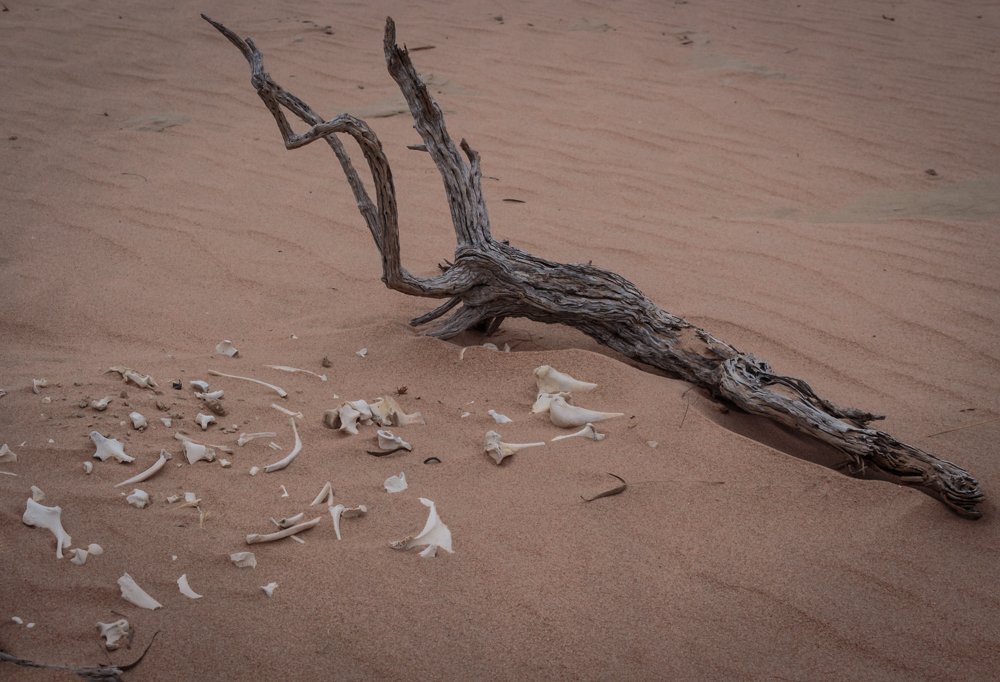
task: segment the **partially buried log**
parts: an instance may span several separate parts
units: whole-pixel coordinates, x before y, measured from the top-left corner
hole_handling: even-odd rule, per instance
[[[506,317],[524,317],[538,322],[568,324],[626,356],[697,385],[746,412],[761,415],[827,443],[846,454],[852,464],[850,473],[860,476],[870,467],[905,485],[916,487],[938,498],[960,516],[973,519],[982,516],[976,506],[985,498],[976,479],[962,468],[867,426],[883,417],[857,409],[839,407],[817,396],[806,381],[776,374],[766,362],[736,348],[657,306],[622,276],[590,265],[556,263],[539,258],[493,238],[482,190],[479,155],[463,139],[457,148],[446,130],[443,115],[414,68],[406,48],[396,45],[394,21],[386,19],[384,50],[389,73],[403,93],[426,151],[431,155],[443,179],[457,242],[454,260],[439,276],[426,278],[413,275],[401,266],[396,200],[391,171],[379,140],[366,122],[346,113],[326,121],[304,102],[278,85],[263,68],[263,57],[251,38],[243,39],[218,22],[201,15],[241,51],[251,66],[251,83],[274,118],[288,150],[322,140],[330,146],[339,161],[382,260],[382,279],[387,287],[410,295],[446,299],[443,304],[411,321],[413,325],[425,325],[455,310],[427,334],[447,339],[469,329],[494,333]],[[339,132],[351,136],[361,148],[373,179],[376,199],[373,203],[338,136]],[[292,130],[283,108],[312,127],[299,135]]]

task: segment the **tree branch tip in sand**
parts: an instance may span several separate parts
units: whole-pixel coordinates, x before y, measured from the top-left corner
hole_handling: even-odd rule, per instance
[[[628,485],[623,478],[615,474],[608,472],[608,475],[613,477],[620,481],[621,485],[599,493],[588,498],[588,497],[581,496],[585,502],[590,502],[601,498],[618,495],[622,493],[627,489]]]
[[[870,467],[934,496],[959,515],[973,520],[983,515],[977,507],[985,498],[978,481],[960,466],[908,445],[868,425],[882,416],[852,408],[842,408],[818,396],[804,380],[776,374],[768,363],[740,350],[653,303],[631,282],[617,274],[588,264],[562,264],[539,258],[493,237],[483,192],[479,154],[463,139],[457,146],[447,131],[441,109],[418,74],[405,47],[397,46],[395,25],[391,17],[386,19],[383,46],[387,69],[409,105],[415,127],[442,177],[456,241],[455,259],[435,277],[416,277],[402,266],[396,198],[391,171],[379,139],[368,123],[345,112],[327,121],[296,96],[286,91],[264,70],[262,54],[251,39],[244,40],[223,25],[202,15],[242,53],[251,68],[251,83],[275,121],[287,150],[293,150],[321,140],[335,153],[381,258],[382,280],[388,288],[410,295],[447,300],[440,306],[411,320],[412,325],[425,325],[452,314],[425,333],[446,340],[468,330],[494,333],[507,317],[523,317],[537,322],[568,324],[627,357],[706,389],[712,396],[748,413],[765,417],[836,448],[851,458],[858,473]],[[360,148],[370,172],[375,198],[373,202],[339,137],[348,134]],[[294,133],[284,109],[311,127],[302,134]]]

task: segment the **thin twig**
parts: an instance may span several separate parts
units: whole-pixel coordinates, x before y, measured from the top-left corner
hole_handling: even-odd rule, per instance
[[[1000,420],[1000,416],[982,421],[940,431],[923,437],[928,438],[933,437],[949,433],[990,423]]]
[[[593,501],[600,498],[617,495],[622,493],[627,489],[628,485],[623,478],[615,474],[608,472],[609,475],[621,481],[621,485],[617,486],[616,487],[599,493],[589,498],[581,496],[584,501],[587,502]]]

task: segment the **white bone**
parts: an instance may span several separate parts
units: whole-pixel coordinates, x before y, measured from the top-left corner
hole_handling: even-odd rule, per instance
[[[175,494],[171,495],[170,495],[165,498],[167,502],[171,504],[175,503],[181,499],[181,495]]]
[[[126,497],[126,501],[131,505],[137,508],[142,509],[149,505],[150,501],[149,493],[139,489],[134,489],[131,494]]]
[[[81,566],[85,564],[89,555],[89,551],[79,548],[75,548],[68,551],[72,554],[70,561],[71,563]]]
[[[309,370],[286,366],[272,365],[265,365],[266,367],[281,371],[292,373],[302,373],[311,375],[317,377],[323,382],[328,382],[328,377],[324,374],[318,374]]]
[[[209,383],[203,380],[193,380],[189,382],[189,385],[195,388],[197,392],[207,392],[209,388]]]
[[[286,468],[298,455],[302,448],[302,443],[296,427],[295,419],[291,417],[290,421],[294,437],[294,444],[291,451],[282,459],[264,467],[265,473],[270,473]]]
[[[408,485],[405,478],[405,473],[403,471],[398,475],[394,475],[387,478],[384,482],[384,487],[387,493],[396,493],[401,492],[407,489]]]
[[[255,439],[262,438],[273,438],[277,436],[277,432],[259,432],[257,433],[241,433],[238,439],[237,444],[242,447],[243,446]]]
[[[363,414],[347,403],[346,402],[334,409],[328,410],[324,413],[324,424],[330,428],[338,430],[344,433],[355,435],[358,433],[358,421]]]
[[[117,581],[121,591],[121,596],[127,601],[142,608],[153,610],[163,606],[142,589],[128,573],[124,573]]]
[[[172,419],[168,417],[160,417],[160,420],[163,425],[168,428],[172,426]]]
[[[114,396],[105,396],[104,398],[97,400],[97,399],[90,401],[90,407],[98,411],[105,411],[113,397]]]
[[[547,365],[541,365],[534,370],[538,392],[542,393],[575,392],[589,392],[597,389],[597,384],[580,381]]]
[[[48,383],[47,379],[41,378],[43,379],[32,379],[33,384],[32,389],[33,393],[38,394],[41,392],[40,389],[46,387]]]
[[[545,442],[524,443],[518,444],[506,443],[500,440],[500,435],[494,431],[488,431],[485,437],[485,451],[499,465],[505,458],[513,455],[523,449],[545,445]]]
[[[199,445],[203,445],[207,448],[220,451],[231,454],[234,452],[232,448],[225,445],[201,443],[192,438],[183,431],[180,431],[174,434],[174,439],[184,443],[190,442]]]
[[[266,585],[260,587],[268,597],[271,598],[275,590],[278,586],[278,583],[274,582],[271,582]]]
[[[442,549],[453,554],[452,543],[452,538],[450,530],[441,520],[437,512],[435,502],[425,498],[419,498],[420,502],[429,508],[428,517],[423,528],[419,534],[390,543],[391,548],[403,550],[423,545],[432,546]],[[427,550],[421,552],[421,556],[434,556],[436,550]]]
[[[253,378],[227,374],[212,370],[208,370],[208,375],[217,376],[246,381],[258,384],[266,387],[274,391],[282,398],[286,398],[288,394],[284,389],[269,383]]]
[[[221,468],[229,468],[233,465],[232,464],[230,460],[223,458],[218,459]]]
[[[196,493],[188,491],[184,493],[184,501],[179,508],[192,507],[197,507],[201,502],[201,498],[197,497]]]
[[[220,342],[216,345],[215,350],[216,354],[221,354],[231,358],[237,356],[239,352],[237,348],[233,345],[231,341],[227,339]]]
[[[397,448],[402,448],[408,451],[412,451],[412,445],[404,440],[399,436],[393,434],[389,431],[381,429],[377,431],[377,439],[379,447],[385,450]]]
[[[288,498],[289,494],[285,486],[282,484],[280,487],[282,491],[282,493],[281,497],[284,498]]]
[[[556,397],[551,401],[549,412],[551,422],[558,427],[566,428],[582,426],[589,422],[593,423],[625,415],[621,413],[609,413],[590,410],[568,404],[563,397]]]
[[[331,504],[334,493],[331,482],[327,481],[321,490],[310,504],[309,506],[313,506],[320,503],[325,499],[327,502],[328,506]]]
[[[198,461],[203,460],[210,462],[214,461],[215,457],[215,453],[214,449],[193,441],[185,440],[183,443],[185,451],[185,456],[190,465]]]
[[[165,450],[161,450],[158,460],[145,470],[137,475],[119,483],[114,486],[116,488],[131,485],[148,479],[161,470],[165,466],[166,462],[172,458],[172,454]]]
[[[285,529],[280,530],[269,534],[248,534],[246,537],[246,544],[253,544],[270,542],[282,539],[314,527],[320,523],[322,517],[317,517],[309,521],[300,523]]]
[[[216,400],[221,399],[224,395],[224,390],[220,389],[219,390],[208,392],[200,392],[196,391],[195,396],[200,399],[205,401]]]
[[[366,357],[368,353],[368,349],[366,347],[358,350],[355,354],[359,356],[360,357],[364,358]]]
[[[274,409],[288,416],[294,417],[300,419],[304,417],[303,413],[299,411],[293,411],[272,402],[271,407]]]
[[[301,521],[305,514],[305,512],[301,512],[292,516],[283,518],[279,520],[270,519],[279,528],[283,529],[292,527]]]
[[[111,623],[106,623],[98,622],[96,625],[99,631],[100,635],[105,641],[105,647],[109,652],[118,649],[123,642],[123,640],[127,641],[131,633],[129,623],[127,619],[122,618]]]
[[[93,457],[105,462],[109,457],[113,457],[120,462],[125,463],[131,463],[135,459],[125,453],[121,442],[116,439],[110,438],[106,438],[97,431],[92,431],[89,436],[96,446],[96,450]]]
[[[94,543],[88,545],[87,551],[90,555],[97,556],[101,555],[105,552],[101,545]]]
[[[63,559],[63,548],[69,548],[71,544],[71,537],[63,528],[61,522],[61,507],[57,506],[51,507],[44,506],[29,498],[27,502],[26,510],[22,517],[22,522],[26,525],[48,529],[56,537],[56,558]]]
[[[217,422],[216,418],[212,415],[200,413],[195,417],[195,420],[199,425],[203,431],[207,430],[210,424]]]
[[[178,588],[183,595],[191,599],[198,599],[202,598],[202,595],[195,592],[189,585],[186,574],[182,574],[177,581]]]
[[[93,463],[88,461],[83,462],[83,467],[84,473],[88,475],[93,472]]]
[[[144,375],[133,369],[121,366],[115,366],[110,368],[106,372],[114,372],[120,375],[125,383],[131,382],[142,388],[156,388],[157,384],[150,375]]]
[[[230,554],[229,558],[238,568],[256,568],[256,558],[254,552],[238,552]]]
[[[373,419],[382,426],[404,426],[414,424],[426,424],[421,412],[406,414],[396,400],[390,396],[383,396],[368,404]]]
[[[542,392],[538,394],[537,398],[532,407],[531,412],[534,414],[544,413],[549,411],[552,400],[557,397],[562,397],[568,401],[570,397],[569,392],[549,393]]]
[[[361,516],[367,513],[367,507],[364,505],[349,508],[342,504],[329,507],[329,509],[333,522],[337,539],[341,541],[340,518],[349,518]]]
[[[132,411],[129,415],[133,428],[139,431],[144,431],[148,427],[148,423],[145,417],[140,413],[136,411]]]
[[[567,435],[558,436],[551,439],[551,442],[554,442],[576,437],[582,437],[597,441],[603,440],[606,436],[606,434],[602,434],[597,431],[592,423],[588,422],[581,430]]]
[[[259,474],[260,468],[256,466],[252,466],[249,471],[250,476],[256,476],[258,472]]]
[[[508,424],[513,422],[513,420],[503,414],[499,413],[492,409],[487,411],[487,413],[498,424]]]
[[[32,485],[30,488],[32,499],[37,502],[43,501],[46,497],[44,492],[36,485]]]
[[[23,625],[24,622],[23,619],[17,616],[12,616],[11,619],[12,622],[18,625]]]
[[[17,463],[17,454],[12,451],[5,442],[0,448],[0,463]]]

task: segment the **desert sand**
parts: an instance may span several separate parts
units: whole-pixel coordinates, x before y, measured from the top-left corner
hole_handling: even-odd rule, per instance
[[[5,0],[0,17],[0,338],[0,438],[19,458],[0,467],[0,650],[31,660],[76,665],[131,662],[158,632],[145,658],[125,679],[988,679],[999,666],[1000,418],[1000,7],[993,3],[524,2],[25,2]],[[546,259],[596,264],[627,277],[664,308],[806,380],[825,398],[889,415],[880,428],[971,471],[987,493],[981,521],[964,521],[928,495],[890,482],[854,479],[824,465],[837,458],[760,419],[729,412],[689,385],[642,369],[567,328],[509,319],[492,338],[430,339],[407,322],[436,304],[385,289],[373,245],[333,156],[318,144],[289,153],[250,84],[244,58],[199,16],[200,11],[255,39],[274,78],[327,117],[346,111],[366,118],[383,141],[398,191],[404,264],[428,275],[453,254],[454,239],[439,177],[427,155],[406,148],[420,141],[382,59],[382,30],[389,14],[418,67],[444,110],[451,135],[480,151],[494,235]],[[521,452],[497,466],[483,451],[484,433],[495,428],[510,442],[546,441],[564,432],[531,411],[534,368],[545,363],[600,386],[580,404],[626,415],[598,425],[605,441],[566,440]],[[322,413],[343,401],[387,395],[427,421],[393,430],[414,445],[413,452],[373,458],[375,426],[350,437],[324,427]],[[99,542],[106,551],[80,566],[56,558],[53,535],[20,522],[33,484],[56,506],[76,548]],[[388,544],[420,530],[427,515],[420,498],[431,499],[453,535],[453,552],[426,559]],[[324,519],[302,539],[248,547],[243,538],[297,512]],[[203,409],[187,383],[200,378],[223,390],[227,414],[203,434],[192,420]],[[152,464],[165,447],[175,458],[142,487],[153,503],[134,509],[113,485]],[[232,448],[232,467],[184,461],[176,432]],[[324,505],[308,506],[327,480],[339,504],[368,506],[366,517],[344,520],[339,542]],[[105,653],[94,624],[120,615],[135,629],[131,647]],[[292,449],[291,423],[271,402],[300,413],[301,454],[283,471],[248,475]],[[136,462],[92,460],[91,430],[118,438]],[[126,571],[164,607],[150,612],[123,601],[116,582]],[[2,679],[72,679],[71,674],[0,666]],[[154,376],[156,392],[121,383],[114,364]],[[287,389],[284,401],[264,387],[206,374],[210,370],[255,377]],[[582,501],[616,483],[608,471],[629,481],[625,494]],[[236,447],[238,433],[273,430],[278,436]],[[254,550],[257,568],[237,569],[227,556]],[[410,488],[390,495],[381,484],[402,471]],[[202,512],[165,501],[195,491]],[[268,369],[269,364],[303,367],[330,379]],[[184,573],[201,600],[183,597],[175,582]],[[222,338],[240,348],[236,359],[214,354]],[[151,422],[140,434],[127,421],[134,409]],[[105,413],[78,405],[113,395]],[[497,427],[489,408],[514,419]]]

